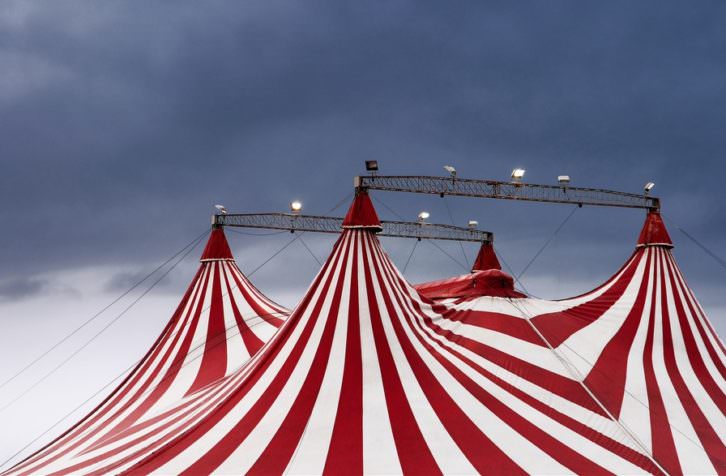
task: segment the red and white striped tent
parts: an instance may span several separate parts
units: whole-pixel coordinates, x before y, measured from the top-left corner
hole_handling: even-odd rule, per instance
[[[344,230],[310,289],[273,338],[244,367],[156,412],[68,462],[24,461],[11,472],[174,474],[243,473],[430,473],[559,474],[634,473],[709,474],[726,472],[724,348],[683,279],[671,255],[672,246],[658,215],[650,214],[635,253],[615,276],[589,294],[563,301],[487,296],[449,304],[427,300],[406,282],[384,252],[374,233],[380,226],[368,196],[360,192],[344,221]]]
[[[96,408],[72,428],[17,467],[37,472],[47,472],[53,464],[62,464],[97,447],[157,411],[236,371],[269,340],[290,312],[269,300],[245,277],[236,265],[222,229],[213,229],[201,258],[201,265],[172,317],[152,347],[119,386]]]

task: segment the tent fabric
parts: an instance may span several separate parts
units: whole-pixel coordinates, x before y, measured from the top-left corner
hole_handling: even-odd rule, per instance
[[[497,257],[492,242],[484,242],[481,246],[474,263],[472,267],[472,272],[490,270],[492,269],[497,270],[501,270],[501,266]]]
[[[357,191],[354,201],[344,219],[342,223],[343,229],[353,229],[351,228],[368,229],[377,232],[382,230],[381,224],[367,191],[362,189]]]
[[[81,421],[48,446],[18,466],[17,471],[46,472],[53,465],[100,445],[132,426],[149,414],[202,388],[210,383],[233,373],[266,343],[288,315],[289,311],[269,300],[244,276],[235,263],[222,229],[213,229],[201,258],[201,265],[171,319],[149,351],[124,380],[103,402]]]
[[[399,273],[370,229],[345,229],[305,296],[269,342],[246,365],[154,412],[71,460],[34,466],[26,462],[11,472],[204,474],[217,473],[290,474],[347,473],[557,474],[724,473],[725,400],[726,351],[681,275],[668,246],[641,246],[612,278],[593,292],[565,301],[484,296],[458,303],[434,302],[420,295]]]
[[[473,265],[471,273],[444,279],[421,283],[414,286],[417,291],[427,298],[435,300],[457,300],[461,301],[484,296],[490,296],[516,298],[527,297],[522,293],[515,290],[512,276],[502,271],[497,257],[491,242],[483,242]]]
[[[232,260],[234,259],[225,236],[222,228],[213,228],[207,243],[200,259],[203,262],[209,260]]]
[[[525,297],[525,295],[514,289],[514,280],[510,275],[498,269],[489,269],[482,271],[473,271],[472,273],[441,280],[423,283],[413,286],[422,295],[432,300],[449,299],[461,299],[474,298],[482,296],[491,296],[517,298]]]
[[[658,245],[668,247],[673,247],[672,242],[661,216],[659,212],[655,211],[650,211],[647,216],[646,221],[643,227],[640,235],[638,239],[638,246],[647,246]]]

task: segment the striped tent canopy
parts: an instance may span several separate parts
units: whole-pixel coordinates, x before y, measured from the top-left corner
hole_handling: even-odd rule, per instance
[[[397,271],[375,236],[377,218],[367,195],[359,192],[331,254],[309,290],[269,343],[240,369],[188,395],[69,461],[58,464],[26,461],[11,472],[170,474],[249,473],[265,474],[372,473],[524,474],[681,473],[711,474],[726,471],[724,403],[724,349],[674,263],[665,231],[642,237],[634,254],[616,275],[595,291],[571,300],[554,302],[533,299],[485,296],[450,305],[423,298]],[[659,216],[650,215],[645,228],[652,229]]]
[[[290,312],[274,303],[263,295],[242,273],[235,262],[222,229],[213,229],[201,258],[201,265],[171,319],[151,348],[119,386],[97,407],[82,420],[50,444],[16,467],[16,471],[31,471],[35,473],[48,473],[53,465],[61,465],[100,446],[157,411],[235,372],[268,341]]]

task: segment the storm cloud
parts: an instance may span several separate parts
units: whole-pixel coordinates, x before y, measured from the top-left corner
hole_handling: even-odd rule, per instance
[[[14,363],[2,371],[12,373],[206,231],[216,202],[238,212],[282,211],[296,198],[313,214],[344,214],[352,189],[352,176],[362,173],[364,159],[378,159],[385,174],[443,174],[443,164],[455,165],[461,177],[507,179],[513,166],[525,167],[527,182],[553,183],[558,174],[570,174],[573,184],[639,192],[647,181],[654,181],[681,268],[721,335],[726,329],[725,269],[681,231],[685,231],[722,259],[726,256],[726,133],[726,5],[722,2],[435,2],[213,1],[39,2],[6,0],[0,3],[0,325],[0,359]],[[0,436],[3,449],[38,434],[43,422],[54,421],[139,357],[167,320],[191,276],[203,242],[140,305],[43,388],[65,398],[30,425],[23,417],[42,403],[42,393],[29,397],[2,425],[24,429],[22,434]],[[617,270],[631,252],[644,217],[642,211],[580,208],[521,279],[532,294],[562,298],[589,290]],[[374,202],[382,218],[414,217],[425,208],[436,222],[464,224],[471,218],[495,233],[497,250],[513,274],[521,272],[570,212],[568,207],[375,193]],[[305,236],[315,259],[301,243],[293,243],[276,259],[265,261],[289,241],[290,235],[227,234],[241,268],[267,295],[293,306],[329,252],[333,237]],[[415,282],[462,273],[476,252],[475,246],[441,245],[461,266],[430,245],[419,244],[407,268],[406,277]],[[384,239],[384,246],[401,268],[414,247],[411,241]],[[5,390],[4,402],[20,391],[29,379]],[[23,338],[33,333],[33,346]]]

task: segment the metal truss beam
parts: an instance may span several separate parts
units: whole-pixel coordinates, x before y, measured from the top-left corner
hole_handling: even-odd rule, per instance
[[[256,214],[223,214],[213,215],[212,220],[213,226],[223,226],[253,228],[285,230],[292,232],[298,231],[328,233],[340,233],[343,219],[339,217],[318,216],[288,213],[260,213]],[[448,225],[398,221],[384,221],[380,222],[383,229],[378,235],[383,236],[424,239],[444,240],[468,242],[492,242],[493,236],[491,232]]]
[[[509,182],[428,176],[380,176],[372,175],[355,177],[354,185],[360,189],[445,195],[540,202],[613,207],[635,208],[656,210],[660,208],[659,198],[650,196],[609,190],[566,186],[562,185],[545,185],[514,182]]]

